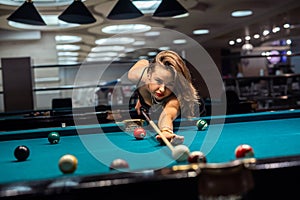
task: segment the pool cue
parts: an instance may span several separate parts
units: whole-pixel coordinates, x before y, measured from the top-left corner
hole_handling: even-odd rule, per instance
[[[141,110],[142,113],[146,119],[152,127],[161,137],[164,142],[169,148],[172,152],[174,151],[174,147],[173,146],[170,142],[162,133],[158,127],[150,118],[144,111],[145,110]]]

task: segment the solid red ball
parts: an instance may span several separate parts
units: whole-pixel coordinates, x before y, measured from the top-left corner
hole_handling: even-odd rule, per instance
[[[250,145],[246,144],[240,144],[242,145],[238,145],[235,150],[235,154],[236,158],[249,158],[254,157],[254,151],[252,147]]]
[[[145,129],[141,127],[138,127],[134,129],[134,133],[133,133],[135,138],[138,140],[141,140],[145,138],[146,136],[146,130]]]

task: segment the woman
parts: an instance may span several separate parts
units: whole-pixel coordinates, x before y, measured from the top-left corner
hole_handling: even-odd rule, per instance
[[[173,131],[173,122],[178,116],[193,117],[195,109],[195,105],[199,105],[199,97],[196,90],[192,84],[189,70],[180,56],[174,51],[167,50],[159,52],[151,63],[147,60],[142,59],[135,63],[128,73],[128,79],[137,85],[138,99],[135,109],[136,109],[138,114],[141,114],[141,109],[148,111],[154,107],[161,106],[161,110],[158,119],[158,126],[162,133],[171,143],[176,144],[182,143],[184,138],[182,136],[176,135]],[[157,134],[156,139],[161,142],[162,142],[161,136]]]

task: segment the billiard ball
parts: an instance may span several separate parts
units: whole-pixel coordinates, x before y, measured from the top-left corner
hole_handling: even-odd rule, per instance
[[[238,145],[235,150],[235,157],[238,158],[249,158],[254,157],[254,151],[252,147],[250,145],[246,144],[240,144],[242,145]]]
[[[50,143],[51,144],[57,144],[60,140],[60,134],[57,132],[50,132],[48,135],[48,140]]]
[[[60,171],[64,173],[65,174],[69,174],[74,173],[77,168],[78,164],[78,160],[74,155],[68,154],[63,155],[59,160],[59,163],[58,163]]]
[[[145,138],[146,134],[146,130],[145,129],[141,127],[136,127],[138,128],[135,128],[133,133],[135,138],[138,140],[141,140]]]
[[[129,165],[127,161],[123,159],[119,158],[118,158],[114,160],[113,160],[110,165],[109,168],[111,170],[124,169],[129,168]]]
[[[191,163],[207,163],[207,161],[206,157],[204,153],[200,151],[194,151],[190,153],[188,158],[188,162]]]
[[[190,151],[188,147],[182,144],[178,145],[176,145],[172,151],[172,155],[173,159],[177,161],[178,162],[182,162],[187,161],[188,157],[190,153]]]
[[[20,161],[24,161],[29,157],[30,153],[30,151],[28,147],[24,145],[19,145],[21,146],[17,146],[14,151],[14,155],[17,160]]]
[[[199,119],[196,123],[196,125],[199,131],[200,130],[201,131],[206,129],[208,126],[208,122],[207,124],[206,120],[202,119]]]

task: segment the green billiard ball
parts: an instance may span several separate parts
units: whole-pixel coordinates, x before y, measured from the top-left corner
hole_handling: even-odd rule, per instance
[[[199,131],[200,129],[201,131],[204,130],[208,127],[208,123],[204,120],[203,119],[199,119],[196,124],[196,125]]]
[[[50,132],[48,135],[48,141],[52,144],[57,144],[60,140],[60,136],[58,132]]]

